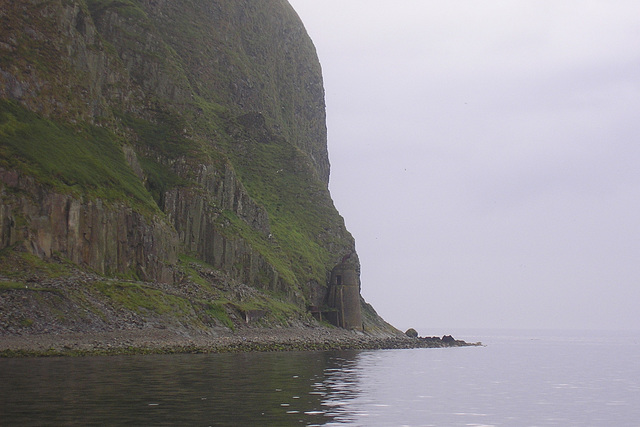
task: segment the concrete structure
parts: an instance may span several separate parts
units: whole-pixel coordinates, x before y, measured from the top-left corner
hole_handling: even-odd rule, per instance
[[[362,329],[362,321],[360,295],[359,275],[354,264],[348,262],[348,260],[344,260],[332,270],[328,289],[327,304],[330,310],[324,314],[330,322],[335,325],[347,329]]]
[[[335,326],[347,329],[355,329],[359,330],[363,329],[361,306],[359,273],[357,255],[347,254],[342,259],[340,263],[333,268],[327,285],[314,282],[309,283],[309,303],[308,310],[315,318],[321,321],[327,321]]]

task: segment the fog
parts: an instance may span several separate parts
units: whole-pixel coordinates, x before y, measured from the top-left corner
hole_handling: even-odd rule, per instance
[[[640,4],[636,1],[524,1],[448,2],[424,0],[290,0],[315,43],[323,70],[327,109],[328,143],[331,165],[330,191],[355,240],[362,267],[362,294],[386,320],[401,329],[416,327],[422,334],[457,328],[519,328],[640,329],[637,305],[640,300],[640,85]]]

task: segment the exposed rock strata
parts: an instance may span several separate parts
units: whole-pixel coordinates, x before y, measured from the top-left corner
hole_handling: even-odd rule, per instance
[[[173,281],[173,275],[169,267],[176,262],[178,243],[173,230],[165,223],[155,218],[147,218],[126,205],[106,205],[99,200],[89,200],[47,191],[34,184],[33,180],[18,173],[0,170],[0,183],[4,184],[2,188],[3,202],[0,206],[0,241],[3,247],[9,247],[17,244],[34,254],[46,259],[62,254],[76,264],[89,267],[97,272],[108,275],[135,273],[144,280]],[[10,195],[8,190],[15,194]]]

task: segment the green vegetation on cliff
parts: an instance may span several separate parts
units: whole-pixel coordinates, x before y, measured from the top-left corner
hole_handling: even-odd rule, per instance
[[[70,193],[80,196],[84,195],[109,201],[127,201],[137,207],[152,211],[157,211],[157,207],[142,183],[126,162],[122,152],[121,139],[107,130],[87,124],[73,125],[44,118],[10,101],[0,100],[0,137],[2,141],[0,148],[0,166],[6,169],[17,169],[57,192]]]
[[[266,312],[264,323],[309,319],[306,308],[326,285],[332,268],[347,254],[356,252],[354,242],[333,204],[327,187],[329,173],[321,70],[315,50],[299,19],[286,0],[200,1],[66,0],[49,2],[12,2],[0,19],[0,81],[0,250],[0,290],[18,289],[31,275],[15,276],[8,260],[19,260],[42,284],[56,279],[51,271],[24,262],[30,255],[51,266],[70,265],[63,282],[68,282],[81,273],[91,276],[89,295],[72,291],[63,295],[74,305],[100,312],[90,300],[94,297],[138,315],[188,318],[188,324],[238,325],[248,313]]]

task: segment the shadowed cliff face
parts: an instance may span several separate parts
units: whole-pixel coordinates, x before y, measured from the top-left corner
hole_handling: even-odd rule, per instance
[[[56,0],[2,3],[0,42],[0,244],[4,254],[27,252],[44,260],[63,259],[103,275],[179,284],[190,276],[178,259],[188,259],[221,273],[229,280],[269,292],[305,308],[312,293],[326,286],[331,270],[345,254],[354,253],[354,242],[334,206],[327,188],[329,173],[321,70],[314,48],[295,12],[285,0]]]

